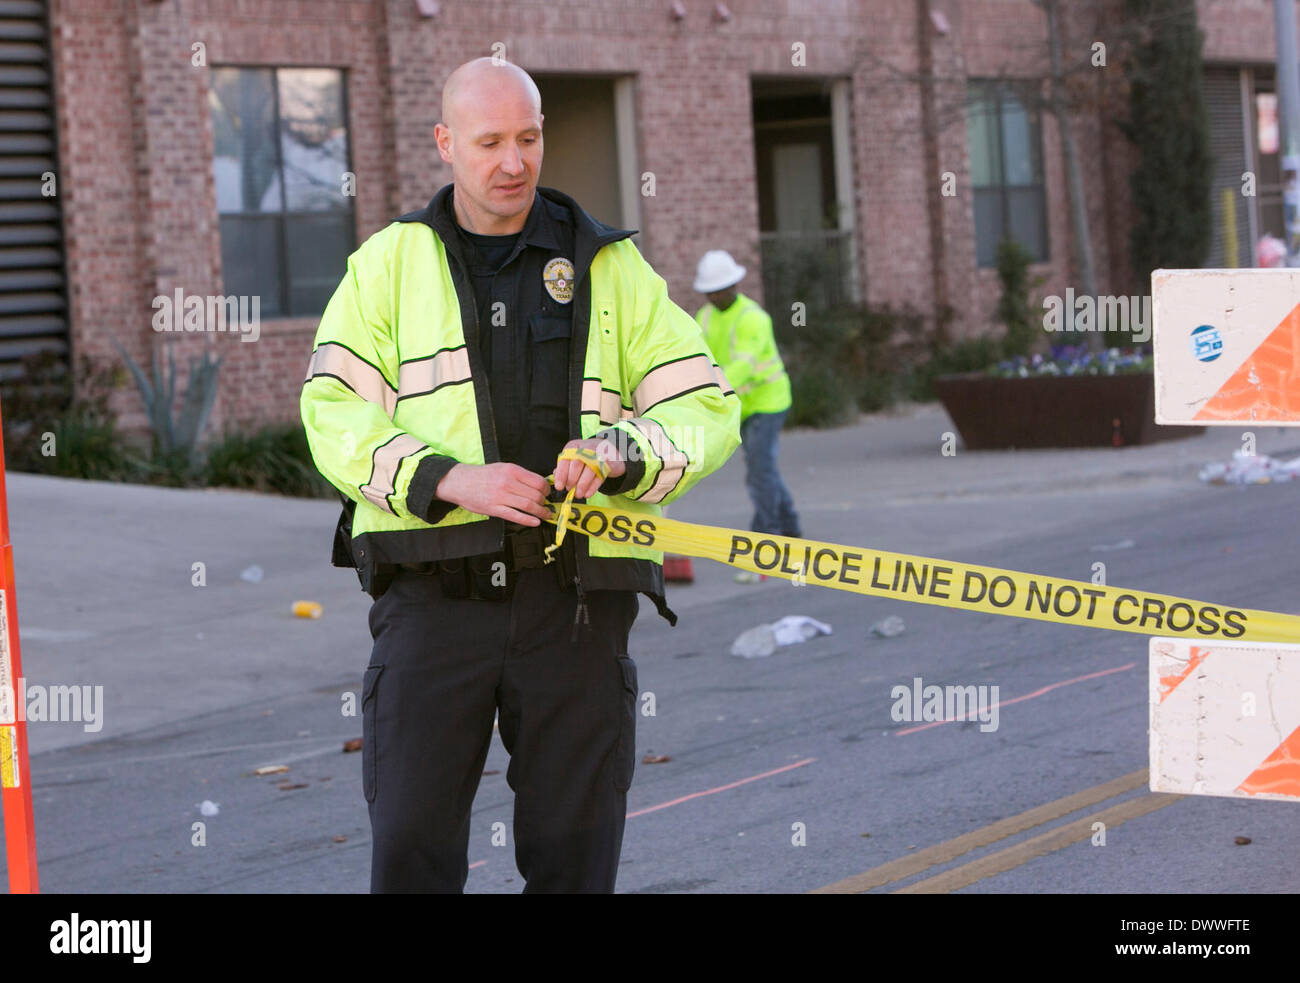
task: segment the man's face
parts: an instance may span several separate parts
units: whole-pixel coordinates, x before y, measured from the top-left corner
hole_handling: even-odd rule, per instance
[[[473,230],[485,234],[507,234],[521,230],[534,198],[543,156],[542,123],[543,117],[524,88],[504,78],[501,84],[485,83],[464,92],[451,119],[437,125],[435,135],[441,157],[452,166],[458,218],[468,218]]]
[[[734,285],[705,295],[708,301],[718,310],[723,311],[730,307],[738,294]]]

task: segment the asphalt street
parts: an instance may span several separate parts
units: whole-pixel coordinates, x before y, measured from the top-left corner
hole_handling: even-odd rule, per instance
[[[740,586],[723,565],[696,561],[696,583],[669,593],[681,623],[670,629],[645,600],[630,643],[648,716],[641,716],[618,890],[631,893],[860,891],[1063,892],[1296,892],[1300,831],[1294,804],[1147,792],[1147,641],[1143,636],[947,610],[774,581]],[[352,573],[327,566],[336,505],[230,492],[169,490],[11,475],[9,483],[25,676],[30,684],[103,686],[99,730],[74,721],[28,725],[43,892],[362,892],[368,889],[369,834],[358,755],[341,749],[361,733],[361,718],[342,713],[368,659],[367,602]],[[1300,486],[1210,487],[1197,480],[1197,468],[1240,447],[1241,430],[1222,430],[1150,447],[1069,451],[940,453],[947,416],[926,405],[836,431],[786,433],[781,459],[809,538],[1086,580],[1102,561],[1108,583],[1245,607],[1299,613],[1294,513]],[[469,892],[518,892],[504,749],[495,739],[473,810]],[[1002,705],[995,730],[970,722],[923,727],[891,718],[893,686],[924,684],[997,686]],[[748,526],[742,462],[736,458],[671,510],[671,517],[723,526]],[[832,625],[833,633],[752,661],[728,654],[741,631],[785,615],[807,615]],[[1300,453],[1300,437],[1282,429],[1256,430],[1259,453]],[[904,634],[880,639],[869,628],[891,614],[905,620]],[[320,620],[293,618],[289,606],[304,598],[324,605]],[[1105,823],[1105,845],[1094,844],[1095,822]],[[260,582],[239,577],[257,564]]]

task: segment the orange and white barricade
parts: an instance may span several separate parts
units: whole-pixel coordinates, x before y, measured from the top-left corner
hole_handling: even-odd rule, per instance
[[[1300,801],[1300,643],[1251,643],[1154,637],[1149,644],[1150,728],[1150,786],[1152,791]],[[1218,270],[1158,270],[1152,274],[1156,421],[1162,424],[1249,426],[1255,424],[1300,426],[1300,269],[1222,269]]]
[[[1284,426],[1300,426],[1300,269],[1220,269],[1212,270],[1157,270],[1152,274],[1156,423],[1167,424],[1243,426],[1254,423]]]
[[[1300,644],[1227,642],[1153,637],[1149,650],[1150,724],[1150,789],[1161,792],[1300,801]]]
[[[11,893],[38,893],[37,863],[25,717],[17,705],[18,696],[16,684],[22,675],[19,644],[13,557],[10,541],[3,455],[3,440],[0,438],[0,796],[2,800],[7,863]]]

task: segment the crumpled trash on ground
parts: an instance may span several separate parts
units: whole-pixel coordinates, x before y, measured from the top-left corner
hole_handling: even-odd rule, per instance
[[[210,800],[205,800],[197,806],[201,814],[209,817],[219,815],[219,804],[215,803]]]
[[[1237,450],[1229,463],[1213,462],[1202,468],[1198,477],[1204,482],[1217,485],[1243,485],[1290,481],[1300,475],[1300,457],[1285,461],[1260,454],[1250,455]]]
[[[777,647],[797,644],[823,634],[832,634],[831,626],[806,616],[787,616],[774,623],[758,625],[742,633],[732,645],[731,654],[744,658],[769,657]]]
[[[905,630],[905,625],[902,617],[891,615],[873,625],[870,629],[873,634],[883,638],[895,637],[902,634]]]
[[[302,618],[319,619],[323,611],[322,605],[319,602],[300,600],[292,603],[291,611],[294,616]]]
[[[1103,552],[1128,549],[1135,547],[1136,544],[1134,540],[1127,538],[1108,544],[1097,544],[1092,546],[1090,550]]]
[[[241,572],[240,579],[249,583],[260,583],[264,577],[264,571],[259,565],[250,565]]]

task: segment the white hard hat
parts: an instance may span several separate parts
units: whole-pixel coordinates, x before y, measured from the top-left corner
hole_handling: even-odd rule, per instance
[[[697,292],[707,294],[722,290],[740,282],[746,274],[746,269],[738,264],[726,250],[709,250],[699,261],[694,287]]]

